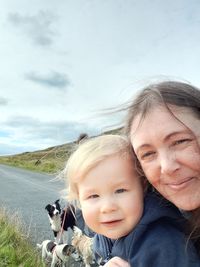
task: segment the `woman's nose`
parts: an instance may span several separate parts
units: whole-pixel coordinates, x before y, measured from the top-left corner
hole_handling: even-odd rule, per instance
[[[171,152],[172,153],[168,152],[170,153],[163,153],[160,157],[160,162],[161,174],[166,174],[170,175],[179,169],[180,165],[177,159],[176,154]]]

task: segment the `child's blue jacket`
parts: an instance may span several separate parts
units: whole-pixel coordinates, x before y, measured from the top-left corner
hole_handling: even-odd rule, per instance
[[[119,256],[130,263],[131,267],[200,267],[200,259],[197,255],[192,243],[187,238],[184,232],[186,221],[178,209],[170,203],[154,193],[148,193],[145,198],[143,216],[138,224],[131,233],[126,236],[116,240],[112,240],[101,235],[96,234],[94,238],[94,246],[93,246],[96,257],[99,262],[102,259],[101,263],[105,263],[109,259],[115,256]]]

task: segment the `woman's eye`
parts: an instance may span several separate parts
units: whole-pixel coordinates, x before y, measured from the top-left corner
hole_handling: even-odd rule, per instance
[[[126,189],[120,188],[122,189],[118,189],[114,192],[117,193],[122,193],[128,191]]]
[[[153,156],[155,153],[154,151],[151,151],[147,152],[141,155],[141,159],[147,159]]]
[[[173,142],[173,145],[177,145],[189,142],[192,140],[188,138],[183,139],[177,140]]]

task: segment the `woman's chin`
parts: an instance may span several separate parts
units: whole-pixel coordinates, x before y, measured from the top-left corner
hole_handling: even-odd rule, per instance
[[[190,181],[183,183],[179,186],[180,185],[176,185],[172,186],[168,184],[163,186],[164,187],[157,187],[157,189],[160,193],[162,195],[172,203],[178,208],[185,211],[192,211],[200,207],[200,180],[198,179],[191,179]]]
[[[187,211],[191,211],[195,210],[200,207],[200,193],[199,196],[195,198],[196,197],[187,198],[186,196],[178,199],[177,198],[173,199],[168,198],[169,201],[171,202],[177,207],[182,210]]]

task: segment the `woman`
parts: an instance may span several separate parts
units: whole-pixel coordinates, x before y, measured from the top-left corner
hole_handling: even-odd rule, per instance
[[[134,99],[128,109],[128,116],[125,128],[126,133],[129,135],[133,148],[138,159],[139,166],[142,176],[147,178],[152,187],[162,195],[185,213],[190,224],[190,234],[189,238],[192,238],[200,255],[200,90],[186,83],[172,81],[168,81],[150,85],[142,90]],[[130,267],[128,263],[123,262],[121,258],[114,258],[104,266],[113,267]]]
[[[130,138],[134,150],[139,162],[141,168],[149,182],[158,192],[181,210],[186,211],[190,224],[190,238],[193,239],[200,255],[200,90],[189,84],[172,81],[168,81],[150,85],[141,91],[128,108],[128,116],[125,129]]]

